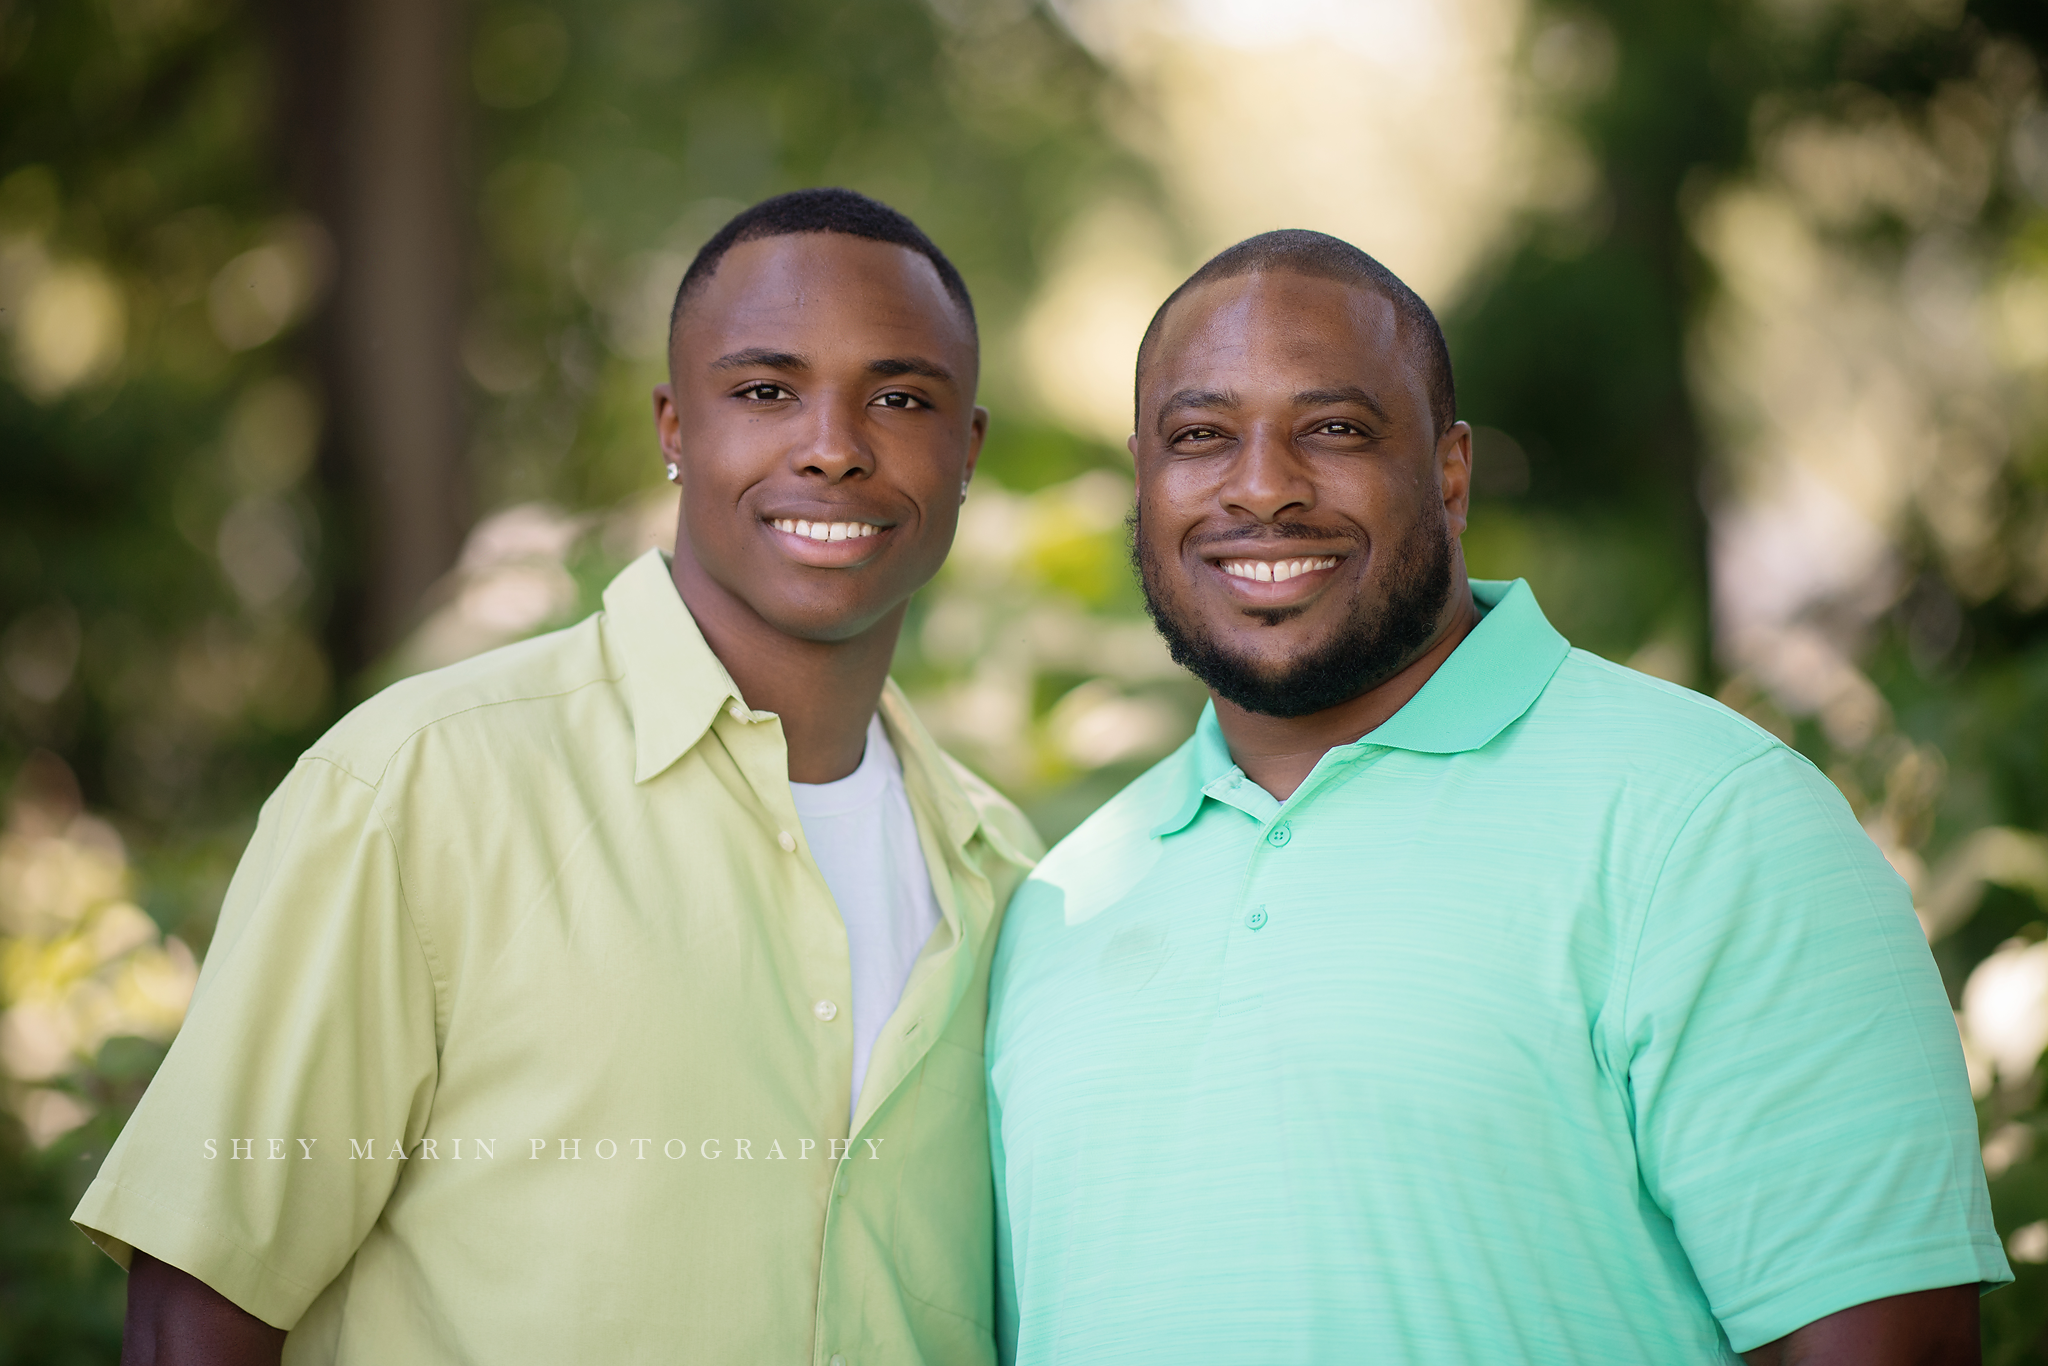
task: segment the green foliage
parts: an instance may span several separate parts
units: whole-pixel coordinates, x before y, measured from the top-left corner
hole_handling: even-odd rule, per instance
[[[919,0],[850,7],[817,0],[763,6],[726,2],[687,7],[636,0],[522,6],[485,11],[472,56],[476,92],[493,111],[479,130],[484,304],[471,332],[469,369],[479,385],[481,466],[495,504],[541,495],[575,506],[604,506],[658,478],[646,391],[663,377],[666,307],[691,253],[730,215],[761,196],[803,186],[838,183],[879,197],[912,216],[956,262],[975,295],[985,338],[1004,336],[1029,295],[1046,242],[1080,201],[1139,175],[1092,119],[1102,74],[1048,16],[1032,7],[960,6],[958,23],[939,19]]]
[[[1202,698],[1151,640],[1125,560],[1128,460],[1032,411],[1012,350],[1049,248],[1079,209],[1108,198],[1158,200],[1108,76],[1043,7],[1021,2],[532,0],[474,7],[464,53],[470,302],[461,350],[481,507],[552,503],[564,548],[542,565],[560,590],[521,631],[586,613],[660,508],[647,390],[663,378],[666,306],[690,254],[731,213],[762,194],[839,183],[882,197],[915,217],[963,269],[980,310],[992,428],[953,563],[914,604],[896,670],[940,732],[1061,834],[1181,735]],[[356,627],[344,583],[350,498],[324,445],[337,390],[318,328],[333,251],[275,134],[285,69],[271,15],[236,0],[19,0],[0,7],[0,711],[0,776],[54,751],[129,841],[148,913],[200,949],[259,800],[345,702],[419,662],[409,653],[336,679]],[[1901,549],[1901,593],[1857,638],[1857,661],[1884,705],[1872,732],[1840,744],[1819,718],[1788,715],[1753,676],[1714,676],[1706,514],[1738,481],[1727,418],[1704,411],[1696,362],[1705,321],[1727,294],[1699,240],[1699,214],[1719,188],[1767,173],[1769,139],[1791,121],[1889,118],[1929,140],[2002,71],[2026,71],[2038,120],[2048,12],[2032,1],[1765,4],[1758,0],[1540,0],[1528,32],[1533,113],[1563,118],[1592,160],[1591,190],[1531,214],[1446,321],[1466,417],[1484,429],[1468,555],[1476,574],[1526,577],[1575,643],[1720,694],[1809,751],[1899,854],[1941,877],[1981,831],[2048,832],[2048,588],[2048,555],[2048,431],[2037,364],[1989,399],[2011,451],[1996,473],[1999,518],[1970,558],[1919,503]],[[110,1360],[118,1340],[120,1273],[63,1221],[157,1056],[140,1040],[113,1040],[72,1084],[102,1108],[96,1119],[39,1151],[0,1117],[0,1362]],[[2020,174],[2021,133],[2001,128],[1984,198],[1941,223],[1992,279],[2048,277],[2048,190]],[[2001,1236],[2048,1217],[2048,1121],[2038,1079],[1982,1097],[1983,1131],[2016,1155],[1991,1183]],[[1987,879],[1934,951],[1953,994],[2000,945],[2048,936],[2048,910],[2033,889]],[[1989,1362],[2048,1357],[2048,1265],[2020,1264],[2021,1284],[1984,1302]],[[1920,225],[1882,206],[1830,225],[1827,246],[1894,279],[1908,270]]]
[[[0,621],[14,623],[0,762],[9,772],[36,746],[67,754],[92,801],[171,841],[247,824],[249,800],[324,718],[324,664],[289,603],[250,614],[223,576],[215,545],[227,511],[246,493],[223,442],[238,400],[280,369],[280,359],[261,344],[232,350],[209,319],[210,296],[231,261],[290,229],[263,139],[265,59],[247,18],[212,5],[31,4],[0,13],[0,232],[16,383],[0,385]],[[311,506],[288,486],[268,490],[285,538],[313,539]],[[243,666],[239,685],[209,678],[226,664]],[[208,693],[216,686],[247,690],[246,699]],[[165,907],[175,922],[194,908]]]
[[[119,1359],[126,1279],[120,1269],[67,1222],[67,1214],[82,1196],[96,1165],[97,1143],[112,1141],[112,1132],[76,1131],[42,1152],[31,1150],[15,1124],[0,1116],[0,1362],[7,1366],[100,1366]]]

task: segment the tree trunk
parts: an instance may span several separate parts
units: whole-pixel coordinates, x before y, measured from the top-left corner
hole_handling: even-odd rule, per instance
[[[269,6],[278,55],[284,148],[299,198],[324,220],[336,240],[338,268],[334,292],[311,341],[331,410],[322,470],[345,532],[343,552],[329,558],[337,578],[334,614],[328,633],[338,673],[347,676],[391,648],[411,625],[425,591],[454,563],[472,514],[463,385],[457,359],[466,283],[461,11],[454,0],[355,0],[332,8],[274,2]]]

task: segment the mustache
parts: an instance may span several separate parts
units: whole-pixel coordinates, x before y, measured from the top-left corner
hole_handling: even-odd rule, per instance
[[[1210,533],[1189,540],[1189,548],[1197,550],[1236,544],[1254,544],[1306,540],[1327,541],[1338,539],[1357,541],[1358,537],[1349,530],[1335,527],[1318,527],[1300,522],[1281,522],[1270,524],[1253,524]]]

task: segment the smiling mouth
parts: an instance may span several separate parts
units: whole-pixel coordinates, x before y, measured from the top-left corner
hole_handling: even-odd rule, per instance
[[[770,520],[770,525],[778,531],[820,542],[831,542],[862,539],[880,534],[885,528],[860,521],[836,521],[830,522],[783,518]]]
[[[1216,562],[1223,573],[1229,576],[1255,582],[1285,582],[1312,572],[1336,568],[1340,556],[1317,556],[1275,561],[1256,559],[1226,559]]]

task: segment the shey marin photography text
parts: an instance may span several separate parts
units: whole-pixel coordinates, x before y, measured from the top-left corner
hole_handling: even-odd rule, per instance
[[[323,1159],[353,1161],[495,1161],[507,1159],[534,1161],[684,1161],[880,1160],[886,1139],[719,1137],[697,1139],[609,1138],[488,1138],[422,1137],[407,1143],[397,1139],[358,1138],[324,1139],[320,1137],[208,1138],[200,1141],[201,1160],[256,1161],[315,1161]]]

